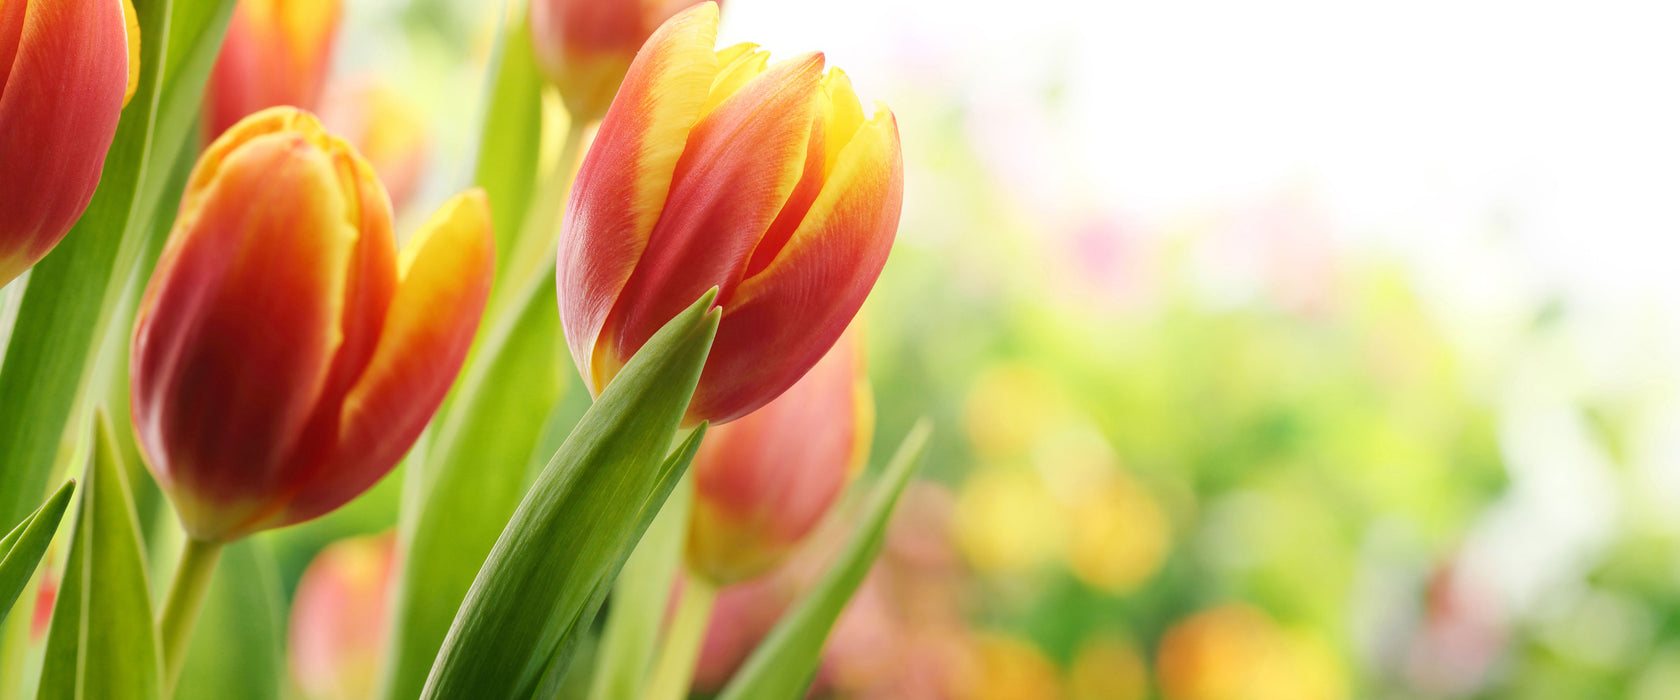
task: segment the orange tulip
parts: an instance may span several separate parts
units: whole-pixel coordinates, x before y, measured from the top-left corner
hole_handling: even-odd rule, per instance
[[[679,11],[696,4],[696,0],[534,0],[530,8],[531,37],[539,66],[551,82],[557,86],[573,119],[584,122],[596,121],[605,113],[637,52],[656,28]]]
[[[828,355],[787,392],[758,411],[708,433],[692,464],[696,493],[690,522],[687,558],[692,572],[722,586],[759,576],[781,562],[815,527],[866,460],[874,424],[874,407],[856,331],[843,336]]]
[[[718,9],[708,2],[677,15],[658,30],[636,58],[578,174],[563,225],[557,271],[561,317],[574,360],[596,395],[657,329],[713,286],[724,315],[686,420],[720,423],[745,415],[780,395],[822,357],[851,321],[880,274],[895,235],[902,199],[902,163],[895,117],[883,106],[868,120],[846,77],[838,68],[824,75],[824,57],[816,52],[768,66],[768,54],[746,43],[714,52]]]
[[[389,471],[418,437],[458,373],[485,306],[493,269],[493,244],[486,196],[475,189],[451,199],[397,255],[387,195],[367,162],[305,112],[284,107],[265,110],[237,124],[209,147],[192,172],[175,226],[140,305],[131,349],[132,409],[137,436],[150,466],[193,539],[228,542],[255,531],[300,522],[331,511],[364,491]]]
[[[342,13],[341,0],[240,0],[230,21],[224,42],[207,84],[204,105],[206,135],[214,138],[247,116],[267,107],[287,105],[314,111],[319,105]]]
[[[300,580],[291,608],[288,645],[291,672],[305,696],[314,700],[358,700],[374,696],[379,661],[385,647],[385,610],[394,567],[394,533],[376,536],[350,538],[333,543],[322,550],[309,565]]]
[[[93,196],[124,105],[138,86],[140,33],[129,0],[6,0],[0,3],[0,288],[6,285],[48,254],[81,215]]]

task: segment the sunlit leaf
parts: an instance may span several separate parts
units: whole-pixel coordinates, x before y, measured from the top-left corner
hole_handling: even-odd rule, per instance
[[[650,668],[660,630],[663,625],[672,583],[680,565],[687,528],[692,487],[678,489],[657,516],[625,565],[612,591],[611,610],[598,651],[595,673],[589,696],[593,700],[611,700],[640,697]]]
[[[762,642],[719,695],[718,700],[784,700],[803,696],[821,661],[822,647],[840,614],[865,577],[884,544],[888,524],[899,497],[915,471],[932,429],[924,420],[911,430],[876,484],[860,517],[858,528],[825,575],[806,596],[796,603]]]

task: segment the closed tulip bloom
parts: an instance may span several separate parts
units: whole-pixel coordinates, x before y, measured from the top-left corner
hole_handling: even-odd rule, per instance
[[[304,521],[338,508],[383,477],[411,446],[442,400],[464,359],[486,302],[493,269],[493,244],[486,196],[474,189],[447,202],[398,254],[392,234],[390,204],[371,166],[348,145],[325,132],[311,115],[291,108],[271,108],[241,122],[208,147],[190,177],[179,215],[141,303],[131,348],[132,410],[139,443],[162,488],[169,494],[188,533],[197,541],[227,542],[255,531]]]
[[[0,2],[0,286],[4,286],[44,257],[66,234],[93,197],[124,106],[138,84],[140,36],[129,0],[4,0]]]
[[[695,4],[697,0],[533,0],[529,10],[532,41],[538,64],[550,81],[557,86],[573,119],[585,122],[597,121],[606,111],[638,50],[660,24],[680,11]]]
[[[747,417],[710,430],[691,464],[696,486],[686,553],[690,571],[717,585],[728,585],[759,576],[780,563],[813,530],[866,460],[874,425],[874,405],[856,332],[846,334],[808,374],[780,397]]]
[[[812,53],[770,65],[766,53],[746,44],[714,52],[718,7],[706,2],[663,24],[638,55],[579,172],[562,228],[557,274],[561,317],[572,354],[591,391],[597,394],[656,330],[713,286],[724,314],[686,420],[720,423],[748,414],[785,391],[822,357],[849,324],[882,271],[896,231],[902,200],[902,162],[895,118],[882,106],[868,119],[843,72],[825,72],[823,55]]]
[[[206,87],[204,105],[206,135],[214,138],[248,115],[271,106],[291,106],[314,111],[318,109],[342,14],[341,0],[240,0],[230,21],[225,38]]]

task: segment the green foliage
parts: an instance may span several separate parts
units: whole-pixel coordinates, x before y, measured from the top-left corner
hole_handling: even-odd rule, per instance
[[[869,571],[884,544],[887,526],[900,496],[913,475],[931,434],[931,425],[924,420],[911,429],[874,488],[858,521],[858,528],[824,576],[779,622],[719,695],[719,700],[779,700],[802,697],[820,663],[823,647],[834,624]]]
[[[42,699],[155,698],[161,696],[161,659],[152,617],[145,558],[124,468],[120,464],[109,423],[102,415],[97,422],[94,449],[84,476],[84,490],[73,529],[68,560],[52,618],[39,694]]]
[[[141,69],[138,90],[123,113],[97,189],[88,207],[61,244],[31,271],[0,372],[0,405],[7,406],[7,418],[0,425],[0,523],[19,520],[44,491],[67,428],[77,425],[72,410],[91,373],[96,350],[107,333],[127,334],[127,328],[113,327],[112,320],[136,261],[156,233],[151,216],[168,184],[170,167],[192,130],[204,84],[234,4],[233,0],[173,3],[169,0],[135,1],[141,35]]]
[[[4,621],[47,550],[71,499],[75,486],[74,480],[69,480],[43,504],[10,531],[4,538],[0,538],[0,624]]]
[[[546,674],[563,673],[568,659],[631,552],[687,466],[705,430],[697,430],[667,459],[665,454],[695,388],[721,314],[711,308],[716,291],[707,294],[654,335],[611,382],[537,480],[506,527],[463,604],[428,679],[423,697],[530,697]]]
[[[284,654],[285,617],[283,601],[273,556],[265,537],[258,536],[227,546],[222,552],[189,646],[174,700],[216,700],[230,697],[245,700],[279,700],[287,676]]]

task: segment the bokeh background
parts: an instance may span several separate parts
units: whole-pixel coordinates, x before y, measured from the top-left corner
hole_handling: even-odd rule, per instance
[[[886,554],[838,628],[818,683],[818,697],[1124,700],[1338,700],[1356,698],[1680,698],[1680,405],[1676,401],[1680,168],[1680,12],[1657,3],[1036,0],[727,0],[723,41],[754,40],[784,57],[817,48],[898,115],[906,148],[906,205],[897,248],[866,311],[878,412],[876,467],[919,415],[935,419],[935,446],[898,516]],[[466,184],[497,4],[471,0],[350,0],[333,73],[340,87],[380,86],[380,133],[423,143],[409,217]],[[699,680],[719,679],[821,560],[833,537],[818,536],[807,554],[770,579],[724,597]],[[321,546],[344,537],[382,532],[394,522],[400,479],[392,478],[342,513],[267,536],[289,593]]]

